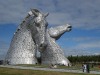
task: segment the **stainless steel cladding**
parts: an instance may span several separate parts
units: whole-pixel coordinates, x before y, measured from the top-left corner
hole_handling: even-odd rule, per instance
[[[49,14],[44,14],[39,11],[40,10],[35,9],[31,9],[31,10],[28,14],[24,20],[19,26],[17,30],[14,34],[13,39],[12,39],[10,47],[7,53],[6,58],[5,60],[11,64],[34,64],[38,63],[37,60],[37,49],[40,52],[42,64],[55,64],[64,65],[68,66],[72,64],[69,61],[64,55],[63,51],[60,47],[55,41],[59,39],[61,35],[65,33],[66,32],[70,31],[72,27],[71,26],[67,24],[65,25],[49,28],[47,28],[48,24],[46,20],[46,18],[48,15]]]
[[[66,25],[58,26],[54,28],[51,28],[47,29],[47,33],[46,36],[47,40],[47,44],[48,44],[46,48],[42,53],[41,51],[42,64],[55,64],[62,65],[71,66],[71,63],[69,61],[64,55],[63,51],[60,47],[55,41],[60,38],[60,36],[66,32],[70,31],[71,30],[71,26],[67,24]]]

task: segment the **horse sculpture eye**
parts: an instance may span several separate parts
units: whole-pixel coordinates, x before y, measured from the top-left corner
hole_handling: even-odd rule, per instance
[[[40,24],[40,20],[39,19],[35,19],[35,21],[34,22],[38,24],[39,22]]]
[[[35,24],[38,28],[40,26],[41,20],[38,18],[37,17],[34,21]]]
[[[39,16],[35,18],[35,22],[38,23],[40,23],[42,19],[42,18],[43,17]]]

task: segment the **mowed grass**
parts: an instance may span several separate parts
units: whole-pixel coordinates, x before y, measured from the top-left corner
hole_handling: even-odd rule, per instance
[[[48,68],[49,66],[50,65],[45,65],[37,64],[33,65],[35,64],[18,64],[13,66],[17,66],[30,67],[34,67],[39,68],[37,67],[42,68]]]
[[[35,70],[23,70],[17,69],[5,68],[1,68],[0,66],[0,75],[99,75],[97,74],[91,74],[77,73],[70,73],[64,72],[60,72],[46,71],[41,71],[37,70],[39,71]]]
[[[17,66],[30,67],[43,68],[49,68],[50,66],[51,65],[47,65],[35,64],[37,65],[31,64],[19,64],[14,66]],[[75,65],[70,67],[66,66],[57,66],[57,69],[65,69],[78,70],[82,69],[82,64],[77,64]],[[93,71],[100,71],[100,70],[99,66],[95,66],[92,68],[90,64],[90,70]]]

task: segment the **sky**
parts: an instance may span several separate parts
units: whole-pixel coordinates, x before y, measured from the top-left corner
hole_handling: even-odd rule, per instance
[[[66,56],[73,55],[96,55],[100,54],[100,0],[5,0],[0,0],[0,59],[4,59],[7,52],[9,48],[12,37],[18,26],[25,17],[32,7],[38,9],[44,13],[45,13],[49,12],[49,16],[47,17],[47,21],[49,25],[49,27],[54,27],[59,25],[70,24],[72,27],[72,31],[68,32],[67,32],[63,35],[62,36],[57,42],[61,47],[63,50]]]

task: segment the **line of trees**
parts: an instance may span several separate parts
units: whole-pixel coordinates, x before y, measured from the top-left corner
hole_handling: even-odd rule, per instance
[[[67,57],[71,63],[100,63],[100,55],[96,55],[86,56],[80,56],[76,55],[78,56],[71,56],[73,55]]]

